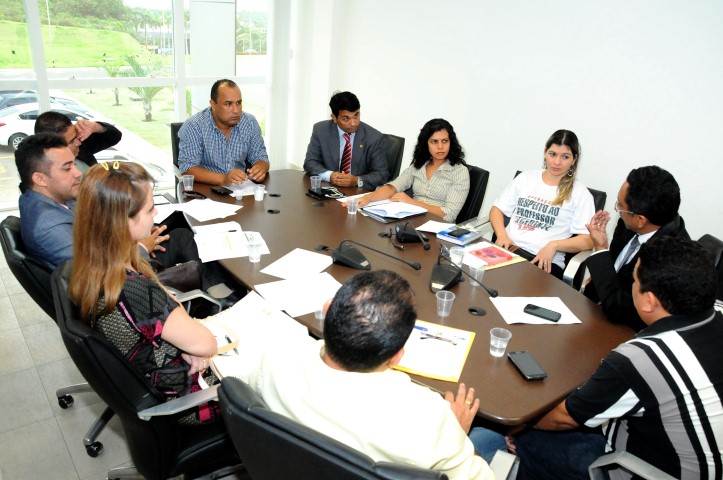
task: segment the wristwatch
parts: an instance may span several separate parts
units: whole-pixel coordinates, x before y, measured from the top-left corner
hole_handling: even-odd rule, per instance
[[[362,188],[363,186],[363,181],[360,177],[357,183],[357,187]]]

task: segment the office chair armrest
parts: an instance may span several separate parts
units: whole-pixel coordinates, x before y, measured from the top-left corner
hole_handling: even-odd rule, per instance
[[[176,298],[179,302],[183,304],[190,301],[194,299],[201,298],[215,305],[218,309],[217,313],[222,310],[222,306],[220,302],[216,299],[202,290],[198,289],[191,290],[187,292],[181,292],[171,287],[164,287],[171,292]]]
[[[585,251],[578,252],[568,263],[563,273],[563,281],[577,290],[580,290],[584,279],[584,261],[592,254],[592,250],[583,250]]]
[[[519,465],[519,459],[517,456],[502,450],[497,450],[489,465],[495,475],[495,478],[501,480],[511,480],[516,478]]]
[[[673,480],[674,478],[656,467],[633,455],[625,451],[620,451],[604,455],[600,457],[591,464],[588,469],[591,480],[599,480],[607,478],[604,471],[603,467],[611,465],[617,465],[624,468],[629,471],[646,479],[657,480]]]
[[[218,400],[218,395],[217,391],[220,384],[216,384],[206,389],[182,396],[175,399],[138,412],[138,417],[142,420],[147,421],[156,416],[173,415],[190,409],[213,400]]]

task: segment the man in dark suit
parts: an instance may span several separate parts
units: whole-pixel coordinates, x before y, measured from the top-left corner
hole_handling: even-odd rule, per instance
[[[304,163],[304,169],[308,175],[319,175],[323,180],[338,186],[357,186],[372,190],[389,180],[389,169],[383,147],[383,137],[379,131],[360,121],[360,102],[352,92],[338,92],[332,96],[329,104],[331,109],[331,119],[314,124]]]
[[[673,176],[667,171],[656,166],[647,166],[632,170],[619,190],[615,207],[620,216],[609,247],[606,227],[611,215],[605,211],[596,212],[587,226],[593,241],[593,254],[584,262],[590,272],[591,280],[584,292],[589,298],[600,303],[606,315],[612,322],[626,324],[638,332],[645,326],[634,307],[631,289],[633,282],[633,273],[640,245],[654,237],[667,236],[689,238],[683,219],[677,214],[680,203],[680,189]]]

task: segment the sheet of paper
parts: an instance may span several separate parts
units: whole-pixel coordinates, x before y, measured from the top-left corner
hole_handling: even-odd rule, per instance
[[[508,325],[509,324],[521,323],[528,324],[542,324],[546,325],[582,323],[580,319],[574,315],[559,297],[497,297],[490,299]],[[557,312],[561,314],[561,319],[557,322],[553,322],[525,313],[523,310],[527,304],[532,304],[546,308]]]
[[[191,228],[195,233],[200,234],[222,232],[232,232],[237,231],[241,233],[242,229],[239,223],[235,221],[231,221],[227,222],[223,222],[205,225],[192,226]]]
[[[260,250],[261,254],[266,254],[270,253],[266,243],[258,232],[226,231],[228,232],[222,232],[200,233],[195,235],[194,239],[198,248],[199,256],[204,263],[211,261],[227,258],[234,258],[248,256],[248,244],[253,239],[257,239],[261,243]]]
[[[402,202],[389,202],[379,205],[376,204],[372,206],[367,205],[362,209],[371,213],[386,217],[401,218],[422,213],[427,212],[427,209],[414,205]]]
[[[254,286],[255,290],[261,294],[271,305],[280,310],[286,311],[290,316],[295,317],[314,312],[323,306],[326,301],[334,296],[337,290],[341,287],[341,283],[334,279],[329,273],[323,273],[287,280],[282,280]]]
[[[180,209],[200,222],[204,222],[216,219],[224,218],[234,214],[241,208],[241,205],[230,204],[222,202],[218,202],[210,199],[198,199],[182,204]]]
[[[450,223],[446,223],[430,220],[425,223],[417,228],[417,230],[426,232],[435,233],[435,234],[452,227],[456,224]]]
[[[414,328],[404,347],[404,354],[396,369],[431,378],[453,382],[458,382],[476,333],[427,322],[422,320],[417,320]]]
[[[160,224],[173,213],[178,210],[181,210],[180,204],[165,203],[167,204],[157,204],[156,207],[157,212],[154,218],[154,223]]]
[[[276,261],[269,265],[260,272],[284,279],[289,279],[306,276],[310,274],[316,274],[327,268],[332,264],[332,260],[331,256],[298,248],[296,248]]]
[[[216,315],[207,318],[202,321],[216,337],[220,345],[228,342],[227,335],[233,342],[238,341],[238,345],[224,354],[216,355],[212,360],[212,368],[218,377],[233,376],[247,381],[250,374],[255,370],[262,355],[272,344],[277,346],[281,343],[292,342],[314,341],[308,334],[308,330],[295,320],[272,306],[259,295],[252,291],[230,308]]]
[[[247,178],[248,179],[239,184],[223,185],[232,191],[231,195],[238,198],[249,195],[253,195],[256,185],[254,182]]]
[[[154,195],[153,197],[154,203],[154,205],[158,206],[159,205],[163,205],[171,203],[164,195]]]

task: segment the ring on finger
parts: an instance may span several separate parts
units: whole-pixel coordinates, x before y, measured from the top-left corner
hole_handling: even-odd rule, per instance
[[[465,401],[465,403],[468,407],[472,405],[472,402],[470,401]]]

